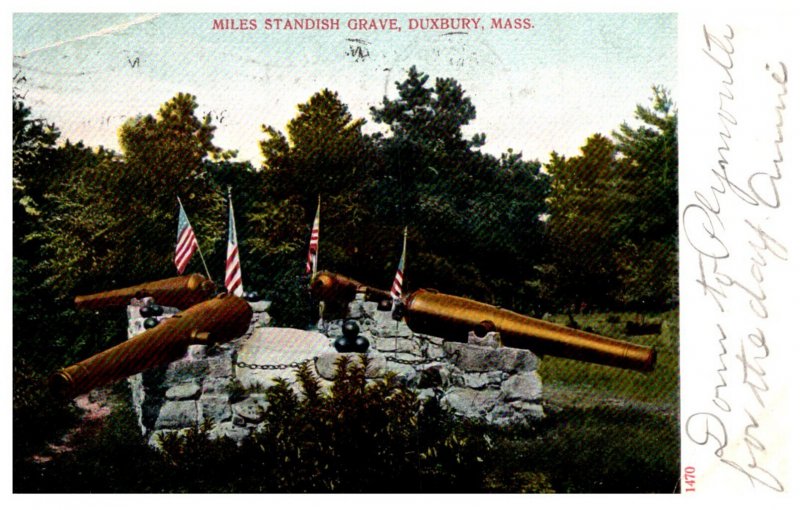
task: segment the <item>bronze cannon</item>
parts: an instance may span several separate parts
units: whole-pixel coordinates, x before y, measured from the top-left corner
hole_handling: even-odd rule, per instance
[[[646,372],[653,370],[657,355],[653,348],[622,341],[540,320],[511,311],[469,299],[425,290],[418,290],[404,298],[404,320],[413,332],[466,342],[469,331],[475,331],[479,334],[490,331],[500,332],[501,343],[506,346],[531,350],[536,353]]]
[[[215,293],[215,283],[199,274],[190,275],[149,282],[134,286],[75,297],[75,304],[78,309],[92,309],[117,308],[127,306],[133,298],[153,297],[154,301],[161,305],[185,309],[208,299]]]
[[[189,345],[196,344],[224,343],[243,335],[249,327],[253,312],[248,303],[237,296],[223,294],[203,302],[162,321],[156,326],[116,346],[54,373],[49,380],[50,388],[54,395],[64,398],[73,398],[99,386],[113,382],[148,369],[174,361],[184,356]]]
[[[534,318],[477,301],[428,290],[418,290],[404,297],[400,311],[408,327],[416,333],[440,337],[453,341],[466,342],[470,331],[474,331],[480,335],[492,330],[500,333],[501,342],[506,346],[526,349],[541,355],[549,355],[645,372],[653,370],[656,360],[656,349],[570,328]],[[331,273],[320,274],[312,284],[312,295],[327,302],[352,299],[356,289],[368,288],[349,278]],[[373,293],[382,293],[388,296],[388,292],[372,289]]]
[[[366,301],[374,301],[391,300],[391,296],[389,292],[366,285],[342,275],[325,271],[321,271],[315,275],[310,284],[311,295],[325,302],[349,302],[353,300],[357,293],[364,293]]]

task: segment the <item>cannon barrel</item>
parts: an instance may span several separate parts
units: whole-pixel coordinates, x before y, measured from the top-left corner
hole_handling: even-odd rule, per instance
[[[132,298],[153,297],[156,303],[181,309],[185,309],[208,299],[214,294],[215,284],[198,273],[190,275],[149,282],[130,287],[79,296],[75,297],[75,304],[78,309],[89,309],[93,310],[109,308],[120,308],[129,304]]]
[[[653,370],[657,353],[651,348],[573,329],[465,298],[440,293],[433,291],[419,290],[404,298],[404,318],[411,331],[451,339],[466,339],[469,331],[498,331],[502,341],[505,346],[527,349],[537,353],[646,372]]]
[[[196,344],[225,343],[246,333],[252,317],[252,309],[246,301],[234,295],[221,294],[215,298],[200,303],[163,321],[153,328],[107,350],[52,374],[49,380],[50,389],[56,397],[71,398],[83,394],[94,388],[178,359],[184,356],[189,345]]]
[[[380,301],[386,299],[391,300],[390,292],[368,286],[357,281],[342,275],[326,271],[321,271],[315,275],[310,284],[310,288],[312,296],[323,301],[330,302],[348,302],[352,301],[357,293],[364,293],[366,301]]]

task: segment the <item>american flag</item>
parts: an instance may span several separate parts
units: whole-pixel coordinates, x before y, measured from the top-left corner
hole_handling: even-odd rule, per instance
[[[198,249],[198,245],[195,234],[182,205],[179,199],[179,215],[176,251],[174,259],[178,274],[183,274],[194,252]]]
[[[319,233],[320,211],[320,202],[318,199],[318,205],[311,232],[306,268],[306,274],[315,274],[317,271],[318,249],[319,245]]]
[[[228,293],[234,295],[239,296],[243,296],[243,289],[237,238],[236,233],[234,215],[231,197],[229,191],[229,226],[226,264],[225,273],[225,285]]]
[[[403,249],[401,257],[390,293],[391,297],[394,301],[398,301],[401,298],[403,286],[404,272],[406,253],[407,227],[404,231]]]

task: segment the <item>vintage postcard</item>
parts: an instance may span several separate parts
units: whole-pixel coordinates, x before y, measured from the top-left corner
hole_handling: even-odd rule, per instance
[[[437,11],[372,7],[372,11],[227,6],[182,13],[153,5],[144,12],[29,12],[22,4],[11,14],[12,182],[13,493],[623,493],[763,496],[796,491],[793,445],[796,273],[797,116],[793,77],[800,67],[788,1],[702,10],[667,1],[659,10],[579,5],[538,7],[529,12],[470,12],[466,6]]]

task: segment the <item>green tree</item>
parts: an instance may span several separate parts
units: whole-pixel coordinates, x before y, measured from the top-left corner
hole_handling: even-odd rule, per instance
[[[607,301],[609,295],[617,288],[617,267],[614,257],[614,251],[625,222],[633,197],[626,192],[630,189],[629,166],[619,158],[613,142],[599,133],[586,140],[580,155],[567,159],[553,152],[546,168],[554,180],[550,202],[549,235],[551,246],[551,254],[557,267],[555,286],[562,297],[562,305],[576,307],[584,303],[598,305]]]
[[[541,240],[543,231],[540,219],[549,182],[537,162],[526,161],[512,151],[499,158],[479,152],[486,136],[480,134],[466,140],[462,130],[477,116],[476,108],[459,83],[452,78],[437,78],[433,86],[428,86],[429,76],[412,67],[403,82],[397,82],[397,98],[383,98],[381,106],[371,110],[374,120],[388,125],[391,136],[380,136],[377,141],[383,157],[382,174],[376,187],[381,196],[376,198],[376,215],[390,225],[408,225],[416,259],[408,272],[411,289],[416,285],[429,286],[509,305],[530,299],[516,292],[531,275],[530,269],[541,254],[529,249]],[[531,235],[525,244],[519,243],[518,238]]]
[[[12,122],[13,143],[12,147],[13,219],[14,224],[13,251],[15,256],[21,256],[21,250],[25,249],[25,241],[30,232],[35,229],[42,212],[43,195],[49,186],[53,176],[48,172],[52,167],[52,162],[55,158],[56,146],[60,133],[54,125],[33,117],[30,108],[25,105],[22,99],[15,94],[13,99]],[[35,247],[27,256],[33,256],[36,251]]]
[[[619,300],[634,308],[653,308],[675,303],[678,295],[677,279],[678,169],[677,111],[670,94],[663,86],[653,86],[650,106],[636,105],[635,117],[639,125],[635,128],[626,123],[613,133],[619,151],[631,165],[636,187],[636,207],[631,209],[631,223],[625,242],[617,253],[623,286],[618,294]]]
[[[175,274],[173,261],[178,209],[176,197],[180,196],[189,215],[201,246],[207,253],[217,240],[223,238],[225,226],[224,195],[214,188],[204,165],[209,158],[226,156],[212,142],[214,129],[208,118],[201,121],[194,114],[197,105],[193,96],[179,93],[160,108],[156,116],[149,115],[130,119],[120,129],[119,136],[123,154],[121,158],[106,158],[91,166],[84,166],[74,173],[59,191],[52,194],[53,212],[44,222],[41,237],[46,258],[41,266],[48,275],[48,284],[62,295],[112,288]],[[198,260],[188,270],[202,270]],[[212,276],[221,277],[221,266]]]
[[[268,257],[262,266],[264,277],[270,282],[276,315],[282,309],[289,323],[307,325],[312,316],[304,283],[298,277],[303,273],[310,227],[320,198],[322,210],[320,250],[320,268],[335,270],[369,280],[371,249],[375,246],[370,237],[372,231],[368,196],[373,185],[377,157],[372,140],[361,132],[366,120],[354,118],[336,92],[323,89],[298,106],[298,113],[287,125],[285,134],[271,126],[261,126],[268,137],[260,142],[264,163],[260,173],[263,184],[264,196],[256,202],[248,218],[251,230],[251,242],[258,252]]]
[[[111,153],[102,149],[95,150],[68,141],[58,146],[59,131],[55,126],[35,117],[18,95],[13,98],[13,182],[14,190],[13,217],[14,223],[13,256],[13,417],[15,458],[19,460],[37,452],[46,440],[54,440],[71,422],[73,415],[69,407],[56,402],[47,392],[46,377],[57,367],[80,358],[119,338],[125,327],[105,314],[82,315],[71,310],[71,304],[52,291],[48,283],[50,256],[68,258],[73,254],[57,252],[53,255],[45,251],[47,238],[42,232],[57,215],[57,206],[52,196],[63,191],[83,168],[95,166],[111,160]],[[64,262],[61,270],[70,271],[68,263]]]
[[[617,142],[617,149],[633,167],[634,175],[639,184],[638,188],[640,203],[636,211],[638,228],[632,235],[638,236],[633,240],[650,239],[677,238],[678,182],[678,158],[677,115],[672,98],[666,88],[654,86],[651,106],[637,105],[634,116],[639,125],[634,129],[626,121],[613,135]]]
[[[677,292],[677,119],[669,94],[663,88],[655,87],[652,109],[638,105],[634,115],[640,125],[634,129],[626,122],[613,135],[617,143],[599,134],[590,137],[578,156],[569,158],[553,153],[547,169],[553,180],[548,226],[553,264],[557,268],[554,285],[564,304],[574,306],[584,302],[602,306],[619,305],[638,310],[659,308],[673,303]]]

